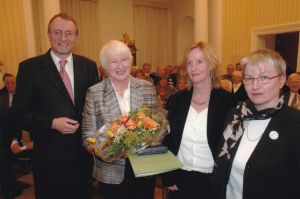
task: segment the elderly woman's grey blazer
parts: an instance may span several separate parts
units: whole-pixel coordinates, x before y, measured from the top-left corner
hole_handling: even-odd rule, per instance
[[[99,128],[115,119],[119,118],[122,115],[115,92],[112,85],[111,81],[107,78],[101,82],[89,88],[86,95],[86,99],[84,108],[83,113],[82,128],[83,132],[83,143],[86,144],[86,140],[90,137],[93,137]],[[131,77],[130,90],[130,110],[136,110],[140,109],[144,105],[151,109],[149,110],[156,111],[157,109],[157,99],[156,92],[154,86],[149,82]],[[104,162],[97,158],[94,167],[93,172],[93,176],[100,181],[105,183],[112,184],[119,184],[123,181],[124,177],[125,165],[125,159],[118,160],[112,163],[108,163]]]

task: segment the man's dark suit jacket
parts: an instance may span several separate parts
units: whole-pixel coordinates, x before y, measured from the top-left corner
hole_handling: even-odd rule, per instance
[[[282,109],[272,117],[261,138],[247,162],[244,173],[243,186],[243,199],[278,199],[299,198],[300,194],[300,157],[299,153],[300,149],[300,112],[285,105]],[[214,186],[211,199],[226,199],[226,190],[233,162],[238,146],[241,143],[237,141],[235,149],[231,155],[229,160],[221,166],[215,167],[212,177],[212,182]],[[270,137],[271,132],[278,132],[278,138],[276,139]],[[222,136],[221,147],[224,142],[224,138]],[[227,120],[226,125],[231,121]]]
[[[7,92],[3,94],[0,94],[0,184],[2,188],[2,192],[3,196],[8,198],[7,196],[12,194],[15,191],[17,191],[16,184],[16,182],[13,170],[13,155],[10,148],[10,144],[13,136],[11,130],[10,132],[11,120],[11,112],[9,106],[9,95]]]
[[[16,120],[20,122],[21,127],[31,133],[34,142],[33,157],[33,168],[35,176],[39,178],[60,181],[85,178],[88,171],[85,165],[88,165],[89,157],[82,145],[81,125],[75,134],[64,135],[56,130],[51,129],[53,119],[59,117],[67,117],[76,120],[81,123],[82,115],[86,92],[88,88],[99,81],[96,63],[93,61],[81,56],[73,54],[75,106],[70,98],[58,71],[52,58],[49,50],[46,54],[26,60],[20,63],[17,78],[17,85],[16,94],[13,100],[13,109],[16,116]]]
[[[164,142],[172,152],[176,155],[178,154],[184,128],[188,114],[191,103],[192,95],[192,90],[184,90],[177,93],[170,97],[167,103],[168,119],[170,123],[170,127],[171,131],[166,137]],[[207,131],[208,143],[214,158],[216,155],[216,150],[220,139],[223,132],[223,128],[226,114],[234,105],[233,95],[230,93],[222,89],[213,89],[211,93],[208,110],[207,127]],[[164,175],[164,184],[168,186],[173,185],[172,183],[176,182],[176,174],[174,171]]]
[[[4,94],[8,92],[6,88],[7,87],[4,87],[0,89],[0,95]]]
[[[13,136],[11,131],[10,133],[8,128],[11,124],[10,125],[11,119],[11,112],[9,106],[9,95],[6,91],[6,93],[0,94],[0,115],[1,113],[0,122],[0,140],[2,148],[4,146],[7,148],[9,148]]]
[[[241,101],[245,101],[245,100],[249,99],[247,94],[243,83],[242,83],[238,90],[234,93],[234,96],[236,103]]]

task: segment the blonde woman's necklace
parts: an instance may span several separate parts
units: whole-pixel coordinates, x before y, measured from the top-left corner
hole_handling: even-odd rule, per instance
[[[197,100],[194,98],[192,98],[192,102],[195,104],[199,105],[203,105],[207,103],[209,100],[209,98],[203,101]]]
[[[210,91],[207,98],[208,99],[201,101],[196,99],[194,95],[193,94],[192,101],[193,103],[197,105],[203,105],[207,103],[208,101],[209,103],[210,95]]]

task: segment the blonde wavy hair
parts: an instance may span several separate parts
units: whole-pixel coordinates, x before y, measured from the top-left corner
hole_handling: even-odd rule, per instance
[[[219,88],[220,86],[220,80],[219,69],[221,65],[219,60],[217,57],[215,52],[212,47],[208,44],[202,41],[200,41],[187,48],[185,51],[181,65],[185,67],[182,68],[186,71],[186,69],[188,58],[190,51],[196,48],[197,48],[202,51],[205,60],[210,70],[210,76],[213,89],[214,88]],[[189,88],[193,87],[192,86],[192,83],[188,77],[187,73],[185,72],[189,84]]]

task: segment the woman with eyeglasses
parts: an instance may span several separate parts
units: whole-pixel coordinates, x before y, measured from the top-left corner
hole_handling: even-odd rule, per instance
[[[282,57],[276,52],[271,50],[264,49],[255,51],[241,60],[241,64],[244,68],[243,77],[243,81],[247,93],[250,100],[242,102],[228,114],[219,153],[215,163],[212,178],[213,188],[211,198],[216,199],[273,199],[296,198],[300,198],[300,112],[287,106],[287,101],[281,93],[281,89],[285,83],[286,75],[285,77],[286,64]]]

